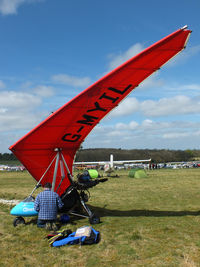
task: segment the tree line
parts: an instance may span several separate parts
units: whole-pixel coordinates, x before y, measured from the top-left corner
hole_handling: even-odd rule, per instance
[[[0,161],[16,161],[17,159],[13,153],[0,153]]]
[[[87,162],[96,161],[110,161],[110,154],[113,154],[115,160],[138,160],[149,159],[151,158],[153,163],[159,163],[185,161],[200,160],[200,150],[183,150],[151,149],[129,149],[131,150],[122,149],[104,148],[84,149],[80,148],[76,155],[75,161],[89,161]],[[17,159],[13,153],[0,153],[0,161],[16,161]]]
[[[110,159],[110,154],[113,154],[114,160],[135,160],[152,159],[152,162],[157,163],[174,162],[183,161],[187,161],[196,160],[200,159],[200,150],[175,150],[159,149],[161,150],[153,149],[133,149],[129,150],[121,149],[114,149],[112,148],[108,149],[104,149],[100,148],[98,149],[81,149],[77,152],[76,156],[75,161],[109,161]]]

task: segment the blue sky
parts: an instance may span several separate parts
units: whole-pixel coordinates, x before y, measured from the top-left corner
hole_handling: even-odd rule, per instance
[[[193,31],[190,37],[187,47],[182,53],[143,83],[96,127],[84,142],[83,148],[104,147],[150,149],[200,149],[200,18],[199,14],[200,6],[200,0],[163,1],[157,0],[148,1],[144,0],[106,0],[96,1],[88,0],[84,1],[78,0],[0,0],[0,59],[0,152],[8,152],[8,147],[20,138],[50,114],[101,77],[106,73],[155,42],[185,25]]]

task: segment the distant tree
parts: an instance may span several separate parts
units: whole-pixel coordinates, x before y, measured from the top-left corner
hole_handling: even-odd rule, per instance
[[[2,153],[4,154],[0,153],[0,160],[6,161],[10,161],[17,160],[17,159],[13,153]]]

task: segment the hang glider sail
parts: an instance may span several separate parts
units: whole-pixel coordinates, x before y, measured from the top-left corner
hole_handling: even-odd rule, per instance
[[[63,106],[55,112],[9,148],[38,182],[40,179],[43,186],[46,182],[52,182],[59,195],[61,195],[72,182],[71,177],[73,161],[75,155],[81,144],[94,127],[134,89],[145,79],[155,72],[168,61],[184,49],[191,31],[185,26],[152,45],[111,72],[106,75]]]

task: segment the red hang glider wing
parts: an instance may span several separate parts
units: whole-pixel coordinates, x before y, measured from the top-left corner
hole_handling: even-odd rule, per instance
[[[180,29],[159,41],[143,51],[126,62],[99,80],[63,106],[36,127],[13,145],[9,148],[28,170],[38,182],[52,161],[56,154],[55,148],[61,149],[70,171],[72,171],[72,167],[74,156],[81,144],[89,133],[101,119],[115,107],[136,87],[145,79],[157,70],[169,60],[181,51],[185,46],[188,38],[191,31],[184,28]],[[46,182],[52,182],[54,163],[45,174],[42,184]],[[70,180],[66,178],[61,185],[58,193],[61,194],[70,184]],[[61,170],[58,166],[58,170],[55,189],[61,181]]]

